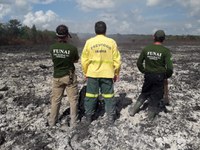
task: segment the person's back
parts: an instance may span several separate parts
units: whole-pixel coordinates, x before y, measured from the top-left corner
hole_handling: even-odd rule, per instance
[[[156,43],[149,45],[144,48],[138,59],[137,64],[138,69],[143,73],[166,73],[169,78],[172,74],[173,70],[172,61],[170,61],[171,57],[171,53],[170,53],[169,49],[160,44],[154,44]],[[145,68],[143,65],[143,61],[145,61]]]
[[[70,118],[71,116],[70,126],[76,126],[77,118],[78,117],[77,112],[78,94],[77,77],[75,73],[75,68],[74,63],[78,62],[79,57],[77,48],[67,42],[68,37],[70,36],[67,26],[63,25],[59,25],[56,29],[56,34],[58,38],[58,42],[50,46],[50,50],[52,58],[54,68],[53,79],[53,83],[51,101],[51,112],[49,122],[50,126],[54,126],[58,120],[58,116],[61,103],[61,100],[63,96],[64,91],[66,88],[66,91],[70,105]]]
[[[173,72],[173,68],[170,51],[166,47],[162,46],[162,44],[165,39],[165,34],[163,30],[159,30],[155,32],[154,37],[154,43],[150,45],[145,47],[142,51],[137,61],[137,66],[140,71],[140,72],[144,73],[144,82],[143,84],[141,93],[133,107],[130,107],[129,112],[130,116],[134,116],[139,110],[141,105],[148,99],[149,104],[148,107],[148,117],[150,120],[155,118],[154,117],[159,113],[159,104],[163,98],[164,90],[164,82],[167,78],[171,77]]]
[[[54,64],[54,77],[56,78],[64,76],[71,73],[69,71],[74,72],[75,68],[74,63],[77,59],[78,60],[77,52],[77,48],[74,46],[68,43],[62,42],[56,42],[55,44],[51,45],[50,50],[51,50],[52,60]]]
[[[100,34],[102,35],[97,35],[94,37],[87,40],[86,45],[87,50],[85,50],[86,56],[87,54],[89,56],[88,60],[89,58],[90,65],[88,65],[86,76],[89,77],[100,78],[98,77],[105,78],[113,78],[115,74],[115,68],[113,67],[119,68],[120,64],[118,62],[114,62],[114,60],[118,57],[119,57],[118,51],[116,49],[117,46],[115,41],[113,39],[109,38],[104,35]],[[115,57],[117,57],[116,58],[112,58]]]
[[[81,58],[81,62],[83,70],[83,73],[87,79],[87,87],[86,96],[84,102],[86,118],[86,119],[89,124],[92,120],[92,116],[93,116],[95,111],[95,107],[97,103],[97,98],[99,95],[99,89],[105,101],[105,108],[108,118],[108,123],[112,123],[114,122],[114,118],[116,111],[116,103],[114,99],[113,77],[115,80],[119,75],[120,68],[121,64],[121,57],[119,52],[117,46],[116,42],[112,39],[105,36],[106,32],[106,24],[102,21],[100,21],[95,23],[95,28],[96,36],[87,40],[85,46],[84,46]]]

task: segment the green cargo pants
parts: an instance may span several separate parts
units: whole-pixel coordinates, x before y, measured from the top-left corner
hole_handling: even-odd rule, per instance
[[[114,99],[114,94],[113,79],[111,78],[91,78],[89,77],[87,81],[87,87],[85,101],[84,99],[85,114],[89,116],[93,115],[95,113],[95,109],[97,102],[97,98],[100,92],[103,98],[104,98],[105,104],[105,110],[108,116],[109,115],[115,115],[116,109],[116,102]]]

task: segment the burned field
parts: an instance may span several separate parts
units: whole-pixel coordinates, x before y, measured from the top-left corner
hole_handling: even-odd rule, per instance
[[[104,114],[100,115],[89,127],[80,122],[80,125],[76,131],[72,130],[67,125],[69,118],[67,110],[70,106],[67,102],[67,96],[63,97],[62,102],[62,106],[60,112],[60,122],[57,127],[51,128],[47,126],[47,119],[49,115],[51,90],[52,67],[46,68],[41,68],[40,65],[52,66],[51,57],[48,52],[38,47],[33,49],[27,48],[1,48],[0,53],[0,140],[0,150],[71,150],[99,150],[106,149],[119,150],[123,149],[128,150],[145,150],[166,149],[173,150],[177,149],[184,150],[200,150],[200,61],[199,57],[200,53],[200,46],[189,46],[185,45],[183,46],[168,46],[173,54],[174,64],[174,75],[169,81],[169,90],[170,106],[167,106],[168,112],[161,112],[154,122],[150,122],[146,120],[147,114],[146,110],[142,110],[132,118],[128,114],[128,109],[131,103],[135,102],[140,92],[143,81],[143,76],[138,70],[136,66],[136,61],[140,52],[141,47],[126,49],[121,48],[122,60],[123,64],[121,70],[120,81],[115,84],[116,97],[118,110],[118,118],[113,126],[107,126],[105,123],[105,118]],[[79,90],[84,84],[80,62],[76,65],[79,84]]]

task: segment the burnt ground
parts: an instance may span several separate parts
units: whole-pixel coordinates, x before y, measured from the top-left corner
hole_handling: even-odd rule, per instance
[[[127,48],[120,47],[123,62],[122,67],[120,81],[115,84],[116,99],[118,102],[118,117],[113,127],[105,125],[105,116],[103,112],[90,126],[85,126],[83,122],[80,122],[80,125],[76,131],[67,126],[69,119],[67,96],[63,97],[60,113],[60,121],[57,127],[51,128],[47,126],[47,119],[49,115],[52,75],[53,72],[52,67],[41,69],[41,65],[51,66],[52,64],[49,54],[45,47],[1,47],[0,54],[0,141],[0,150],[71,150],[99,150],[110,150],[114,149],[119,150],[123,149],[128,150],[162,150],[166,149],[173,150],[196,150],[200,149],[200,91],[200,45],[168,45],[173,55],[174,65],[174,75],[169,81],[169,88],[170,106],[167,105],[168,113],[161,112],[154,122],[149,122],[146,118],[146,110],[141,111],[133,117],[128,116],[128,109],[131,103],[135,102],[140,92],[143,81],[143,76],[136,67],[136,61],[141,50],[142,46]],[[84,86],[83,76],[81,70],[80,61],[76,65],[79,84],[79,90]]]

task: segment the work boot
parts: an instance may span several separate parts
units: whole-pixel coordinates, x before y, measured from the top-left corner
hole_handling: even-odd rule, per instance
[[[72,122],[71,120],[70,125],[70,127],[75,128],[76,128],[78,124],[77,121]]]
[[[168,98],[164,98],[164,103],[166,106],[170,106],[169,98],[167,97]]]
[[[115,119],[114,115],[108,115],[107,117],[107,121],[106,124],[109,125],[113,125],[115,121]]]
[[[156,115],[156,112],[150,111],[148,111],[148,117],[149,121],[153,121]]]
[[[134,116],[139,110],[141,105],[142,105],[142,102],[138,101],[136,101],[135,105],[130,107],[128,110],[130,116]]]
[[[153,121],[156,116],[159,112],[159,108],[150,106],[149,108],[148,106],[148,119],[151,121]]]
[[[86,115],[86,124],[89,124],[87,125],[91,124],[92,120],[92,115]]]
[[[166,105],[164,99],[162,99],[159,104],[159,112],[165,111],[163,112],[167,113],[168,111],[166,107]]]

